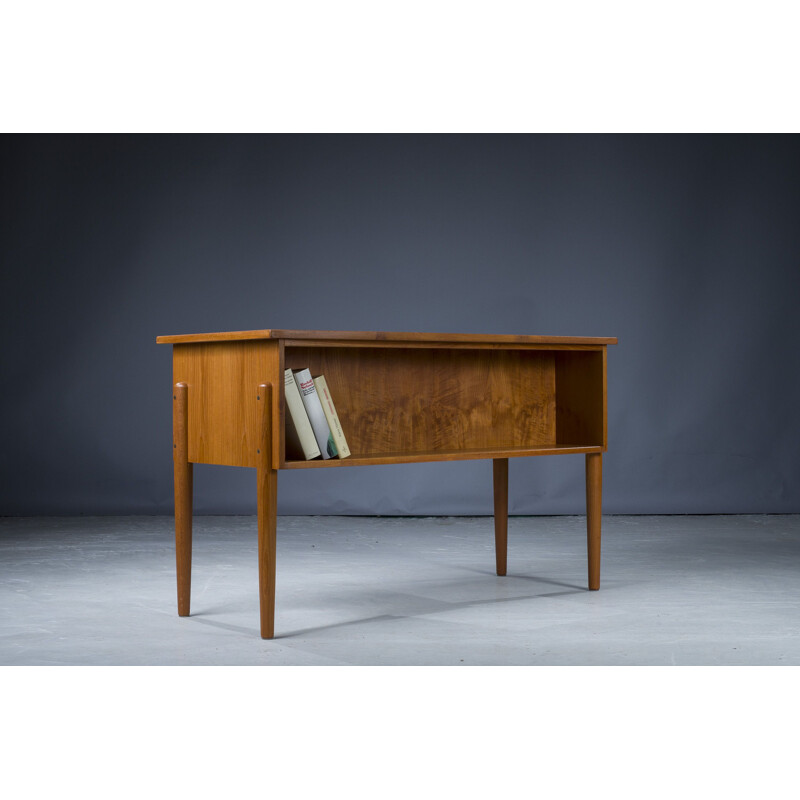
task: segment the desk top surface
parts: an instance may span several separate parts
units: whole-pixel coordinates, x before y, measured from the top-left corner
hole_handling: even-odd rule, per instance
[[[601,345],[610,345],[617,344],[617,337],[585,337],[490,334],[400,332],[295,330],[266,329],[260,330],[158,336],[156,342],[164,344],[174,344],[225,341],[269,339],[302,340],[318,340],[352,342],[418,342],[447,344],[452,343],[518,344]]]

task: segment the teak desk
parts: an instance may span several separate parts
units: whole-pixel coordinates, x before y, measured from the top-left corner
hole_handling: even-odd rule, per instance
[[[285,330],[255,331],[161,336],[156,341],[173,345],[173,441],[178,615],[189,616],[192,542],[192,479],[194,462],[257,468],[258,547],[261,637],[274,636],[277,476],[279,469],[323,468],[469,459],[493,459],[496,574],[506,575],[509,457],[586,453],[586,480],[589,589],[599,589],[600,559],[602,454],[607,448],[606,349],[616,338]],[[324,374],[352,454],[343,460],[286,461],[284,449],[284,368],[307,368],[315,376]]]

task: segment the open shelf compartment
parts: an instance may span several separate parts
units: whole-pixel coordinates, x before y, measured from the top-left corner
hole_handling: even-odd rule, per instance
[[[352,455],[345,459],[298,461],[281,459],[281,468],[307,468],[578,453],[601,452],[606,448],[605,417],[605,347],[560,349],[530,348],[504,349],[395,348],[313,346],[286,346],[282,353],[282,367],[296,370],[308,367],[314,377],[324,374]],[[281,385],[280,406],[281,434],[280,453],[285,454],[283,430],[286,408]]]

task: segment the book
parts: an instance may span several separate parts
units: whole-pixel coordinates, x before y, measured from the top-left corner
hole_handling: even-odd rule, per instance
[[[294,371],[294,378],[296,382],[320,451],[324,459],[329,459],[339,454],[337,450],[309,369]]]
[[[286,369],[284,373],[286,410],[285,419],[285,430],[286,458],[293,460],[310,460],[321,455],[315,436],[302,399],[291,369]]]
[[[321,376],[313,378],[314,384],[321,402],[323,410],[336,446],[340,458],[347,458],[350,454],[350,450],[348,446],[333,402],[324,376]]]

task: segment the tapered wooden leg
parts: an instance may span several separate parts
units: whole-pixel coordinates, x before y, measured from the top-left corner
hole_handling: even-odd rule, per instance
[[[508,512],[508,458],[493,459],[493,480],[496,562],[496,571],[498,576],[506,576],[507,564],[507,534]]]
[[[601,531],[602,462],[602,454],[598,453],[586,454],[586,495],[587,517],[588,573],[589,590],[596,590],[600,588]]]
[[[258,517],[258,556],[261,638],[270,639],[274,636],[275,589],[276,563],[277,483],[277,470],[272,468],[271,457],[272,447],[271,430],[272,384],[263,384],[258,387],[258,400],[260,404],[261,432],[258,451],[257,483],[258,499],[257,507]]]
[[[192,539],[193,464],[188,461],[188,386],[182,382],[174,385],[173,402],[173,427],[174,495],[178,612],[180,616],[190,616]]]

